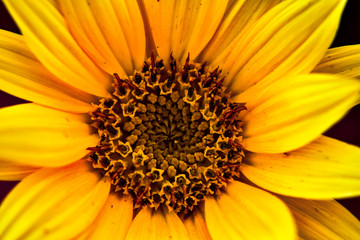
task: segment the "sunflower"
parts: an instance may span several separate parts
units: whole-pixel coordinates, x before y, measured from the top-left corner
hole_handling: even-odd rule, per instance
[[[3,91],[32,102],[0,109],[1,127],[0,175],[2,180],[22,180],[5,199],[0,207],[0,239],[297,239],[360,239],[360,222],[332,198],[360,196],[360,148],[321,135],[359,102],[360,82],[355,78],[360,74],[359,46],[346,46],[328,50],[335,33],[346,1],[342,0],[191,0],[148,0],[130,1],[62,0],[54,1],[6,0],[5,4],[18,25],[23,36],[1,30],[0,35],[0,86]]]

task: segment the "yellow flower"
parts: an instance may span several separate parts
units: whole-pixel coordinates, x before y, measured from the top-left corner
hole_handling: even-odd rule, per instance
[[[348,46],[328,50],[337,28],[346,0],[211,0],[166,0],[110,1],[60,0],[56,1],[6,0],[5,3],[24,36],[0,30],[0,90],[33,102],[1,109],[0,176],[1,180],[22,180],[4,200],[0,209],[0,239],[170,239],[294,239],[298,236],[303,239],[360,239],[360,222],[333,199],[360,195],[360,148],[321,135],[359,101],[360,81],[351,78],[360,76],[360,46]]]

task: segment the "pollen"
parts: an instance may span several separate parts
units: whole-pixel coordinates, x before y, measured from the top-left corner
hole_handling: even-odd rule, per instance
[[[179,214],[191,213],[193,207],[201,203],[209,195],[218,195],[234,179],[239,178],[241,164],[244,154],[241,144],[242,122],[238,114],[245,109],[244,103],[235,103],[230,100],[231,93],[222,85],[225,78],[219,68],[212,69],[204,63],[195,63],[190,61],[189,54],[183,66],[179,67],[177,61],[171,56],[168,64],[152,55],[144,64],[141,71],[134,70],[134,75],[124,78],[114,73],[113,93],[93,106],[95,110],[90,113],[92,121],[100,140],[98,145],[89,147],[89,159],[95,168],[110,179],[112,184],[112,191],[131,195],[134,201],[134,208],[151,207],[157,209],[160,205],[164,205]]]

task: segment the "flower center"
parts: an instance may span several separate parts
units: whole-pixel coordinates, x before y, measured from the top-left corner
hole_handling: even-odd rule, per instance
[[[153,56],[145,62],[141,72],[135,71],[133,76],[122,79],[115,72],[114,77],[114,91],[109,97],[101,99],[95,110],[90,113],[93,122],[92,126],[96,127],[100,140],[99,144],[95,147],[89,147],[90,152],[89,159],[93,162],[93,166],[110,178],[113,186],[113,191],[118,191],[124,194],[130,194],[134,200],[134,208],[149,206],[157,209],[163,203],[178,213],[188,213],[208,195],[220,194],[220,190],[234,178],[239,178],[240,164],[244,153],[240,144],[242,123],[238,117],[239,112],[245,109],[244,104],[238,103],[232,103],[229,99],[230,94],[222,84],[224,80],[218,68],[210,70],[207,64],[191,63],[188,56],[183,67],[178,68],[176,60],[171,57],[168,70],[161,59],[157,59]]]

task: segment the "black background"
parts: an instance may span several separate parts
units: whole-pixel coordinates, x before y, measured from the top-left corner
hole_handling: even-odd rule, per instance
[[[359,0],[348,0],[348,3],[345,9],[337,36],[333,42],[332,47],[354,44],[360,44],[360,7]],[[354,107],[345,118],[325,133],[325,135],[350,143],[355,145],[360,146],[360,104],[359,106]],[[16,33],[20,32],[16,25],[5,8],[2,2],[0,2],[0,29],[5,29]],[[356,198],[339,200],[339,202],[352,212],[356,216],[360,219],[360,197]],[[0,91],[0,107],[12,105],[27,102]],[[0,201],[4,198],[9,191],[18,183],[16,182],[0,182]]]

